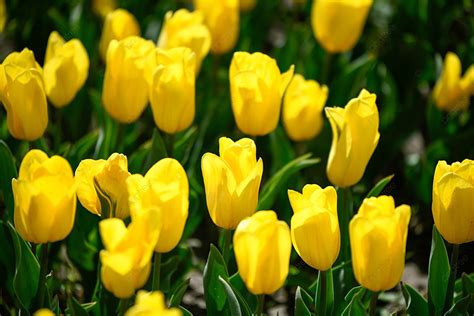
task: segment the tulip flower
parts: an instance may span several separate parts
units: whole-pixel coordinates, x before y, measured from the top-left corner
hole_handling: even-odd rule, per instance
[[[114,11],[117,7],[117,0],[92,0],[92,8],[93,12],[103,18],[104,18],[110,13]]]
[[[435,225],[438,230],[446,241],[453,244],[460,244],[474,241],[474,202],[473,198],[474,194],[474,161],[467,159],[466,160],[449,165],[444,161],[439,161],[436,167],[433,181],[432,210]]]
[[[255,212],[258,201],[258,193],[263,171],[263,163],[261,159],[256,160],[256,147],[253,140],[246,138],[241,139],[235,142],[228,138],[222,137],[219,140],[219,156],[211,153],[207,153],[203,155],[201,163],[206,195],[206,200],[209,213],[214,223],[218,226],[225,229],[235,229],[241,220],[251,215]]]
[[[136,121],[146,107],[148,100],[148,86],[145,74],[145,70],[148,65],[148,61],[155,50],[153,42],[137,37],[132,36],[120,41],[112,40],[107,53],[105,74],[102,101],[104,106],[107,111],[113,118],[122,123],[130,123]]]
[[[286,73],[281,74],[276,62],[273,58],[261,53],[236,52],[233,56],[229,72],[232,104],[233,113],[238,127],[243,133],[254,136],[262,136],[268,134],[274,130],[277,126],[280,114],[281,101],[284,93],[293,75],[294,68],[292,65]]]
[[[106,160],[101,159],[99,160],[88,159],[82,160],[76,170],[75,175],[77,186],[77,192],[78,198],[83,207],[92,213],[100,216],[113,217],[124,219],[129,216],[128,193],[126,181],[129,176],[127,159],[126,155],[114,153]],[[111,209],[103,210],[104,205],[102,205],[98,194],[105,194],[111,203]]]
[[[190,48],[183,47],[166,50],[157,49],[154,57],[157,64],[151,77],[151,84],[149,89],[150,101],[155,123],[159,129],[169,134],[174,134],[188,128],[193,123],[195,112],[195,95],[196,61],[195,54]]]
[[[7,14],[6,9],[5,0],[0,0],[0,33],[3,32],[4,28],[6,24],[7,18]]]
[[[105,19],[99,45],[99,49],[102,60],[106,60],[107,52],[109,45],[114,39],[119,41],[126,38],[130,36],[140,36],[140,28],[138,22],[132,14],[126,10],[122,9],[117,9],[108,14]]]
[[[73,39],[67,42],[54,30],[49,36],[44,65],[44,80],[46,93],[53,105],[59,108],[63,107],[71,102],[74,98],[87,79],[89,67],[89,58],[85,49],[81,42],[77,39]]]
[[[67,237],[72,229],[75,218],[76,208],[76,189],[72,170],[67,160],[59,156],[48,157],[43,151],[34,149],[28,152],[23,159],[20,167],[18,179],[12,179],[12,186],[15,204],[14,217],[15,228],[23,239],[37,244],[60,241]]]
[[[454,53],[448,52],[445,57],[442,73],[433,90],[433,98],[436,105],[440,110],[449,111],[467,110],[469,106],[469,99],[474,93],[474,66],[472,64],[461,79],[462,66],[458,56]]]
[[[239,10],[239,0],[222,0],[218,1],[212,0],[194,0],[195,9],[203,13],[205,23],[210,31],[212,40],[211,47],[211,52],[215,54],[223,54],[232,50],[236,44],[239,34],[240,23]]]
[[[373,0],[314,0],[311,15],[311,22],[314,35],[322,47],[327,51],[331,53],[338,53],[351,50],[356,44],[362,33],[367,17],[372,5]]]
[[[131,223],[127,228],[121,219],[113,218],[102,220],[99,224],[100,233],[105,249],[100,252],[101,268],[101,279],[105,288],[118,298],[123,299],[131,297],[134,293],[136,289],[143,287],[148,279],[151,269],[151,260],[155,246],[160,234],[161,218],[160,213],[158,209],[146,209],[139,212],[132,212],[132,219]]]
[[[131,212],[139,212],[146,209],[159,209],[162,215],[161,233],[155,248],[157,252],[164,253],[168,252],[175,248],[181,238],[188,215],[189,199],[189,188],[187,176],[184,169],[177,160],[169,158],[165,158],[156,163],[144,176],[137,174],[130,176],[127,181],[130,208]]]
[[[294,141],[302,141],[311,139],[319,134],[323,126],[323,121],[322,112],[328,96],[328,89],[326,85],[319,86],[319,83],[313,80],[305,80],[303,76],[296,74],[293,78],[289,85],[284,98],[283,109],[283,123],[288,136]]]
[[[239,3],[241,12],[242,11],[248,11],[252,10],[255,6],[257,2],[257,0],[240,0]]]
[[[366,198],[363,202],[358,212],[350,222],[349,229],[353,271],[357,281],[364,287],[375,292],[388,290],[397,285],[401,278],[404,268],[406,243],[411,210],[408,205],[402,205],[395,208],[395,204],[394,199],[390,196],[381,196],[377,197]]]
[[[376,101],[376,95],[372,94],[365,90],[362,90],[358,97],[353,99],[343,108],[334,107],[332,108],[326,108],[326,114],[329,120],[332,130],[333,136],[331,148],[329,155],[327,169],[327,174],[329,179],[333,184],[343,188],[351,186],[357,183],[362,177],[369,160],[375,150],[379,140],[380,136],[378,129],[379,125],[379,116]]]
[[[185,9],[180,9],[174,13],[170,11],[166,13],[164,23],[158,39],[158,48],[167,49],[181,47],[188,47],[196,54],[196,74],[199,70],[202,62],[209,52],[211,45],[211,34],[204,22],[204,17],[202,13],[198,11],[190,12]]]
[[[7,113],[7,124],[10,134],[14,137],[22,140],[33,141],[41,137],[45,131],[48,124],[48,113],[46,96],[44,88],[42,69],[35,60],[33,52],[26,48],[21,52],[14,52],[8,55],[0,66],[0,100],[3,104]]]
[[[239,274],[250,292],[256,295],[273,293],[281,287],[284,283],[288,274],[291,249],[291,242],[290,231],[287,224],[282,221],[278,221],[275,211],[258,211],[253,215],[241,221],[236,230],[233,238],[235,255]]]
[[[168,309],[165,302],[165,298],[163,293],[157,291],[153,292],[147,292],[142,290],[138,292],[136,298],[135,305],[130,308],[125,314],[125,316],[139,316],[148,315],[171,316],[180,316],[182,315],[181,311],[177,308],[172,308]]]
[[[302,194],[288,189],[288,195],[294,214],[291,220],[291,234],[293,245],[301,258],[310,266],[318,270],[325,271],[331,268],[338,256],[340,248],[340,235],[337,211],[337,197],[336,190],[330,186],[323,189],[319,186],[314,184],[304,186]]]
[[[38,310],[32,315],[35,316],[55,316],[55,314],[50,310],[46,308],[43,308]]]

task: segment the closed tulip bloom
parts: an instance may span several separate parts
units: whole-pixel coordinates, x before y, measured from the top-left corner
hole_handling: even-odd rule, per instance
[[[311,22],[314,35],[322,47],[327,51],[331,53],[338,53],[351,50],[356,44],[362,33],[367,17],[372,5],[373,0],[314,0],[311,15]]]
[[[365,90],[362,90],[358,97],[353,99],[343,108],[334,107],[332,108],[326,108],[326,115],[328,118],[332,129],[333,137],[327,165],[327,174],[330,181],[335,185],[341,187],[348,187],[357,183],[362,177],[366,167],[378,143],[380,136],[378,129],[379,127],[379,115],[376,103],[376,95],[372,94]]]
[[[151,106],[155,123],[159,129],[169,134],[174,134],[188,128],[193,123],[195,112],[195,101],[196,61],[195,54],[190,48],[183,47],[166,50],[157,49],[154,57],[157,66],[154,69],[152,76],[149,93]]]
[[[223,54],[229,52],[234,48],[238,39],[240,26],[239,7],[239,0],[222,0],[218,1],[212,0],[194,0],[195,9],[203,13],[205,22],[210,31],[212,40],[211,45],[211,52],[215,54]]]
[[[254,136],[262,136],[270,133],[276,128],[279,120],[282,97],[293,75],[294,68],[292,65],[286,73],[281,73],[275,60],[265,54],[259,53],[236,52],[233,57],[229,71],[232,107],[237,126],[243,133]]]
[[[15,138],[28,141],[32,141],[41,137],[45,131],[48,124],[48,113],[46,96],[44,88],[42,69],[35,60],[33,52],[26,48],[21,52],[14,52],[8,55],[0,66],[0,99],[7,113],[7,124],[10,134]]]
[[[240,0],[239,3],[241,12],[242,11],[248,11],[252,10],[255,6],[257,2],[257,0]]]
[[[467,110],[469,106],[469,99],[474,93],[474,65],[471,65],[464,75],[465,76],[461,77],[462,67],[459,57],[454,53],[448,52],[445,57],[442,73],[433,90],[433,98],[437,107],[442,110],[447,111]]]
[[[460,244],[474,241],[474,202],[473,198],[474,194],[474,160],[465,159],[463,162],[456,162],[449,166],[445,161],[439,161],[436,167],[433,181],[432,202],[432,211],[435,225],[438,230],[446,241],[453,244]]]
[[[43,308],[38,310],[32,315],[35,316],[54,316],[55,314],[50,310],[46,308]]]
[[[337,195],[334,187],[329,186],[324,189],[317,185],[313,184],[309,184],[304,186],[302,194],[288,189],[288,195],[294,214],[291,220],[291,234],[293,245],[301,258],[310,266],[318,270],[325,271],[331,268],[337,258],[340,248],[340,234],[337,211]]]
[[[99,45],[99,49],[101,57],[104,61],[106,59],[108,47],[112,40],[121,40],[126,38],[130,36],[140,36],[140,28],[138,22],[132,14],[126,10],[122,9],[117,9],[107,15],[105,19],[101,36]]]
[[[204,154],[202,158],[201,165],[205,188],[207,205],[209,213],[214,223],[218,226],[225,229],[235,229],[241,220],[251,215],[255,212],[258,201],[258,194],[263,171],[263,163],[261,159],[256,160],[256,147],[253,140],[246,138],[241,139],[234,143],[230,138],[221,137],[219,140],[219,156],[211,153]]]
[[[283,286],[289,271],[289,264],[291,249],[291,240],[289,226],[283,221],[278,221],[275,211],[259,211],[240,222],[235,232],[233,239],[235,255],[239,274],[245,283],[248,290],[255,295],[266,294],[271,294]]]
[[[156,163],[144,176],[137,174],[130,176],[127,180],[130,210],[137,213],[145,209],[156,209],[160,210],[162,219],[161,228],[161,233],[155,248],[157,252],[164,253],[168,252],[175,248],[181,238],[188,215],[189,201],[189,188],[187,176],[184,169],[177,160],[169,158],[165,158]]]
[[[94,13],[104,18],[110,13],[114,11],[117,7],[117,1],[115,0],[92,0],[92,9]]]
[[[128,163],[126,155],[114,153],[106,160],[101,159],[99,160],[88,159],[82,160],[76,170],[75,175],[77,186],[77,192],[78,198],[83,207],[92,213],[100,216],[104,215],[100,201],[98,189],[104,193],[111,201],[113,209],[109,211],[108,216],[124,219],[129,216],[128,193],[126,181],[130,174],[128,171]],[[96,188],[95,182],[100,187]]]
[[[319,83],[313,80],[305,80],[303,76],[296,74],[291,81],[285,94],[283,106],[283,123],[288,136],[294,141],[302,141],[311,139],[319,134],[323,126],[323,119],[322,112],[328,96],[328,87],[325,85],[320,86]]]
[[[208,54],[211,47],[211,34],[204,22],[204,17],[202,13],[198,11],[191,12],[186,9],[180,9],[174,13],[170,11],[166,13],[164,23],[158,39],[158,47],[160,48],[167,49],[179,47],[189,47],[196,55],[196,73],[199,71],[201,63]]]
[[[42,150],[30,150],[23,159],[20,168],[18,179],[12,179],[12,186],[15,204],[14,217],[15,228],[23,239],[37,244],[60,241],[68,236],[72,229],[76,211],[76,189],[72,170],[67,160],[59,156],[48,157]]]
[[[46,93],[53,105],[59,108],[69,104],[74,98],[87,79],[89,67],[89,58],[85,49],[81,42],[77,39],[73,39],[67,42],[54,30],[50,35],[46,52],[44,67],[44,80]]]
[[[395,204],[394,199],[390,196],[380,196],[365,199],[362,204],[358,212],[351,221],[349,227],[350,242],[352,257],[352,264],[355,277],[362,286],[374,292],[388,290],[396,286],[401,279],[404,268],[406,242],[411,210],[408,205],[402,205],[395,208]]]
[[[106,60],[106,66],[102,98],[102,102],[106,110],[113,118],[122,123],[130,123],[136,121],[145,109],[148,101],[148,86],[145,73],[150,55],[154,53],[155,49],[153,42],[137,37],[129,37],[120,41],[113,40],[110,44]]]
[[[127,228],[121,219],[113,218],[102,220],[99,224],[100,233],[105,249],[100,252],[101,268],[101,279],[105,288],[115,296],[121,299],[128,298],[132,296],[136,290],[144,286],[149,276],[151,268],[151,260],[155,246],[160,234],[161,219],[159,210],[155,209],[148,209],[135,213],[132,212],[132,219],[131,223]]]
[[[163,316],[180,316],[182,315],[181,311],[177,308],[172,308],[168,309],[166,305],[165,298],[163,293],[157,291],[153,292],[147,292],[142,290],[138,292],[136,298],[135,305],[130,308],[125,314],[125,316],[152,316],[156,315]]]

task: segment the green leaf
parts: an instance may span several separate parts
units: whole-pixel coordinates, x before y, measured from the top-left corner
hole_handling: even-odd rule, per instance
[[[15,163],[15,159],[6,143],[2,140],[0,140],[0,193],[3,195],[7,212],[7,217],[10,222],[13,222],[14,202],[13,194],[12,189],[12,179],[17,177],[17,169]]]
[[[92,155],[94,147],[97,142],[99,135],[99,133],[96,129],[83,137],[70,147],[70,149],[66,155],[69,161],[74,168],[79,164],[81,160]]]
[[[150,150],[146,161],[143,170],[144,173],[150,169],[155,163],[164,158],[168,157],[165,143],[160,132],[155,128],[153,131],[152,140]]]
[[[165,293],[169,292],[171,288],[171,279],[173,275],[177,270],[179,266],[180,258],[178,255],[177,255],[170,257],[168,260],[161,264],[160,281],[160,290]]]
[[[310,294],[307,293],[304,289],[299,286],[298,286],[296,291],[295,298],[295,315],[307,316],[311,316],[312,315],[311,311],[312,307],[314,304],[314,302]]]
[[[275,174],[281,168],[286,164],[293,160],[295,157],[294,149],[285,132],[281,126],[278,126],[276,130],[269,135],[270,146],[271,152],[272,162],[271,167],[270,174]]]
[[[428,274],[428,300],[430,315],[441,315],[444,307],[445,300],[450,273],[450,268],[449,261],[444,241],[434,225],[433,226],[432,240]]]
[[[299,171],[319,163],[320,159],[318,158],[314,158],[310,159],[311,154],[307,154],[295,159],[287,164],[276,173],[267,181],[262,190],[260,194],[260,197],[257,209],[261,210],[265,209],[269,209],[272,207],[277,195],[282,189],[285,185],[286,181],[293,175]]]
[[[447,316],[457,316],[462,315],[469,316],[469,306],[474,303],[474,294],[470,294],[470,295],[464,297],[457,301],[444,315]]]
[[[6,224],[0,220],[0,247],[1,251],[0,260],[0,287],[6,290],[12,297],[14,296],[13,283],[13,277],[15,273],[15,254],[14,250],[11,236]]]
[[[219,280],[223,285],[227,294],[227,299],[231,316],[242,316],[242,312],[237,298],[235,294],[229,284],[220,276],[218,278]]]
[[[73,297],[70,297],[67,302],[67,305],[68,307],[65,312],[73,316],[87,316],[88,314],[84,307]],[[94,304],[95,306],[95,301]]]
[[[220,282],[224,284],[228,299],[231,300],[231,296],[236,299],[240,309],[241,314],[244,316],[251,316],[252,312],[247,302],[242,295],[230,282],[230,280],[228,281],[221,277],[219,277]],[[235,304],[235,302],[230,302],[229,300],[229,306],[232,310],[232,304]]]
[[[189,158],[198,135],[198,129],[195,125],[184,132],[180,138],[176,142],[174,149],[174,155],[179,162],[183,165],[185,165],[189,159]]]
[[[367,315],[365,306],[363,305],[362,301],[367,291],[366,289],[360,286],[358,286],[351,289],[346,296],[345,299],[348,303],[343,311],[341,315],[349,316],[351,315],[356,316],[363,315]]]
[[[209,256],[205,266],[203,274],[204,284],[204,290],[207,312],[210,315],[217,315],[222,313],[226,304],[227,298],[226,291],[224,285],[219,281],[219,277],[223,277],[224,279],[228,279],[228,272],[223,258],[219,251],[215,246],[211,244]]]
[[[178,307],[189,285],[189,279],[186,279],[176,286],[173,292],[170,297],[169,306],[170,307]]]
[[[410,315],[425,316],[429,315],[428,303],[424,297],[415,289],[408,284],[402,283],[401,285],[402,291],[406,304],[407,313]]]
[[[183,316],[193,316],[193,314],[185,308],[181,306],[178,307],[182,313]]]
[[[392,174],[380,180],[369,192],[366,197],[367,198],[374,197],[378,196],[392,179],[395,176]]]

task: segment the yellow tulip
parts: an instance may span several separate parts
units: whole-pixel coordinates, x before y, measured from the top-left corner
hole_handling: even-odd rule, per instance
[[[158,47],[160,48],[167,49],[179,47],[189,47],[196,55],[196,74],[199,70],[202,62],[209,52],[211,45],[211,34],[204,22],[204,17],[202,13],[198,11],[191,12],[186,9],[180,9],[174,13],[170,11],[166,13],[164,23],[158,39]]]
[[[108,113],[115,119],[122,123],[130,123],[136,121],[146,107],[148,100],[148,86],[145,73],[151,55],[155,50],[153,42],[137,37],[132,36],[120,41],[112,40],[107,53],[105,74],[102,99],[103,104]]]
[[[288,274],[291,249],[291,242],[290,231],[287,224],[282,221],[278,221],[275,211],[258,211],[253,215],[241,221],[236,230],[233,239],[235,256],[239,273],[250,292],[256,295],[273,293],[281,287],[284,283]]]
[[[436,167],[433,181],[432,210],[435,225],[445,240],[453,244],[460,244],[474,241],[474,202],[473,198],[474,194],[474,160],[465,159],[463,162],[456,162],[449,166],[445,161],[439,161]]]
[[[257,0],[240,0],[239,3],[241,12],[242,11],[248,11],[252,10],[255,6],[257,2]]]
[[[44,309],[37,310],[33,315],[34,316],[55,316],[55,314],[50,310],[46,308],[42,308]]]
[[[337,197],[336,190],[330,186],[323,189],[319,186],[314,184],[310,184],[304,186],[302,194],[288,189],[288,195],[294,214],[291,220],[291,234],[293,245],[301,258],[310,266],[318,270],[325,271],[331,268],[337,258],[340,248],[340,234],[337,211]]]
[[[7,18],[7,13],[6,9],[5,0],[0,0],[0,33],[2,33],[6,24]]]
[[[322,112],[328,96],[328,87],[325,85],[320,86],[319,83],[313,80],[305,80],[303,76],[296,74],[291,81],[285,95],[283,105],[283,123],[288,136],[294,141],[302,141],[311,139],[319,134],[323,126],[323,121]]]
[[[442,73],[433,90],[433,98],[437,107],[442,110],[447,111],[467,110],[469,106],[469,99],[474,93],[474,66],[472,64],[461,79],[462,66],[458,56],[454,53],[448,52],[445,57]]]
[[[327,169],[327,174],[331,183],[340,187],[347,187],[356,184],[362,177],[366,167],[378,143],[380,136],[378,129],[379,125],[379,116],[376,101],[376,95],[372,94],[365,90],[362,90],[358,97],[353,99],[343,108],[334,107],[332,108],[326,108],[326,114],[329,120],[332,130],[333,136],[331,148],[329,155]]]
[[[195,54],[190,48],[183,47],[166,50],[157,49],[153,58],[157,66],[154,69],[152,76],[149,92],[151,106],[155,123],[159,129],[169,134],[174,134],[188,128],[193,123],[195,112],[195,101],[196,61]]]
[[[32,141],[41,137],[45,131],[48,124],[48,113],[46,96],[44,88],[42,69],[35,60],[33,52],[26,48],[21,52],[14,52],[8,55],[0,66],[0,100],[3,104],[7,113],[7,125],[11,135],[18,139]]]
[[[23,159],[20,168],[18,179],[12,179],[12,186],[15,204],[14,217],[15,228],[23,239],[38,244],[62,240],[68,236],[72,229],[75,218],[76,208],[76,189],[72,170],[67,160],[59,156],[48,157],[45,153],[39,150],[30,150]]]
[[[404,269],[406,242],[411,211],[409,205],[402,205],[395,208],[395,204],[394,199],[390,196],[382,196],[368,198],[364,200],[358,212],[351,221],[349,226],[350,242],[352,257],[352,263],[354,274],[358,282],[364,287],[375,292],[388,290],[396,286],[400,280]]]
[[[181,311],[177,308],[172,308],[168,309],[165,303],[165,298],[162,293],[157,291],[153,292],[147,292],[142,290],[137,293],[135,305],[130,308],[125,314],[125,316],[152,316],[156,315],[163,316],[180,316],[182,315]]]
[[[241,139],[235,143],[230,138],[221,137],[219,140],[219,156],[211,153],[204,154],[202,158],[201,165],[205,188],[207,205],[211,217],[214,223],[218,226],[225,229],[235,229],[241,220],[251,215],[255,212],[258,201],[258,193],[263,171],[263,163],[261,159],[256,160],[256,147],[253,140],[246,138]]]
[[[311,15],[311,21],[314,35],[323,48],[330,53],[338,53],[351,50],[356,44],[362,33],[367,17],[372,5],[373,0],[314,0]]]
[[[127,159],[126,155],[114,153],[106,160],[98,160],[88,159],[82,160],[76,170],[75,175],[77,186],[77,192],[78,198],[83,207],[92,213],[101,216],[103,212],[97,189],[100,189],[110,200],[113,208],[108,216],[124,219],[129,216],[128,192],[126,181],[129,176]],[[100,187],[96,188],[95,182]]]
[[[81,42],[77,39],[73,39],[67,42],[54,30],[49,36],[44,65],[44,80],[46,93],[53,105],[59,108],[63,107],[72,101],[87,79],[89,67],[89,58],[85,49]]]
[[[233,113],[238,127],[243,133],[254,136],[262,136],[270,133],[276,128],[279,118],[282,97],[293,75],[294,68],[292,65],[287,72],[281,74],[277,64],[273,58],[261,53],[236,52],[233,56],[229,72],[232,104]]]
[[[136,290],[144,286],[149,276],[151,268],[151,260],[155,246],[160,234],[161,218],[160,213],[158,209],[147,209],[136,213],[132,212],[132,219],[131,223],[127,228],[121,219],[115,218],[111,218],[103,220],[99,223],[99,228],[101,236],[105,249],[100,252],[101,268],[101,279],[105,288],[115,296],[122,299],[131,297]]]
[[[99,49],[101,57],[104,61],[106,59],[108,47],[112,40],[121,40],[126,38],[130,36],[140,36],[140,28],[138,22],[132,14],[126,10],[122,9],[117,9],[107,15],[105,19],[99,45]]]
[[[104,18],[110,13],[114,11],[117,7],[117,1],[115,0],[92,0],[92,8],[93,12],[103,18]]]
[[[127,183],[129,198],[130,211],[137,213],[146,209],[159,209],[162,215],[161,233],[156,246],[155,250],[160,253],[165,253],[174,249],[179,242],[181,238],[188,215],[189,199],[189,188],[187,176],[183,168],[178,161],[170,158],[165,158],[156,163],[144,176],[137,174],[132,175],[127,179]]]
[[[222,0],[218,1],[212,0],[194,0],[195,9],[203,13],[205,22],[210,31],[212,40],[211,45],[211,52],[215,54],[223,54],[232,50],[236,44],[238,39],[240,26],[239,7],[239,0]]]

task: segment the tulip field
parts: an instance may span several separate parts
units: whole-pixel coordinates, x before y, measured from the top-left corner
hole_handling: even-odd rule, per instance
[[[128,315],[329,316],[396,315],[433,316],[474,315],[474,109],[474,1],[420,0],[91,0],[0,0],[0,315],[62,315],[85,316]]]

